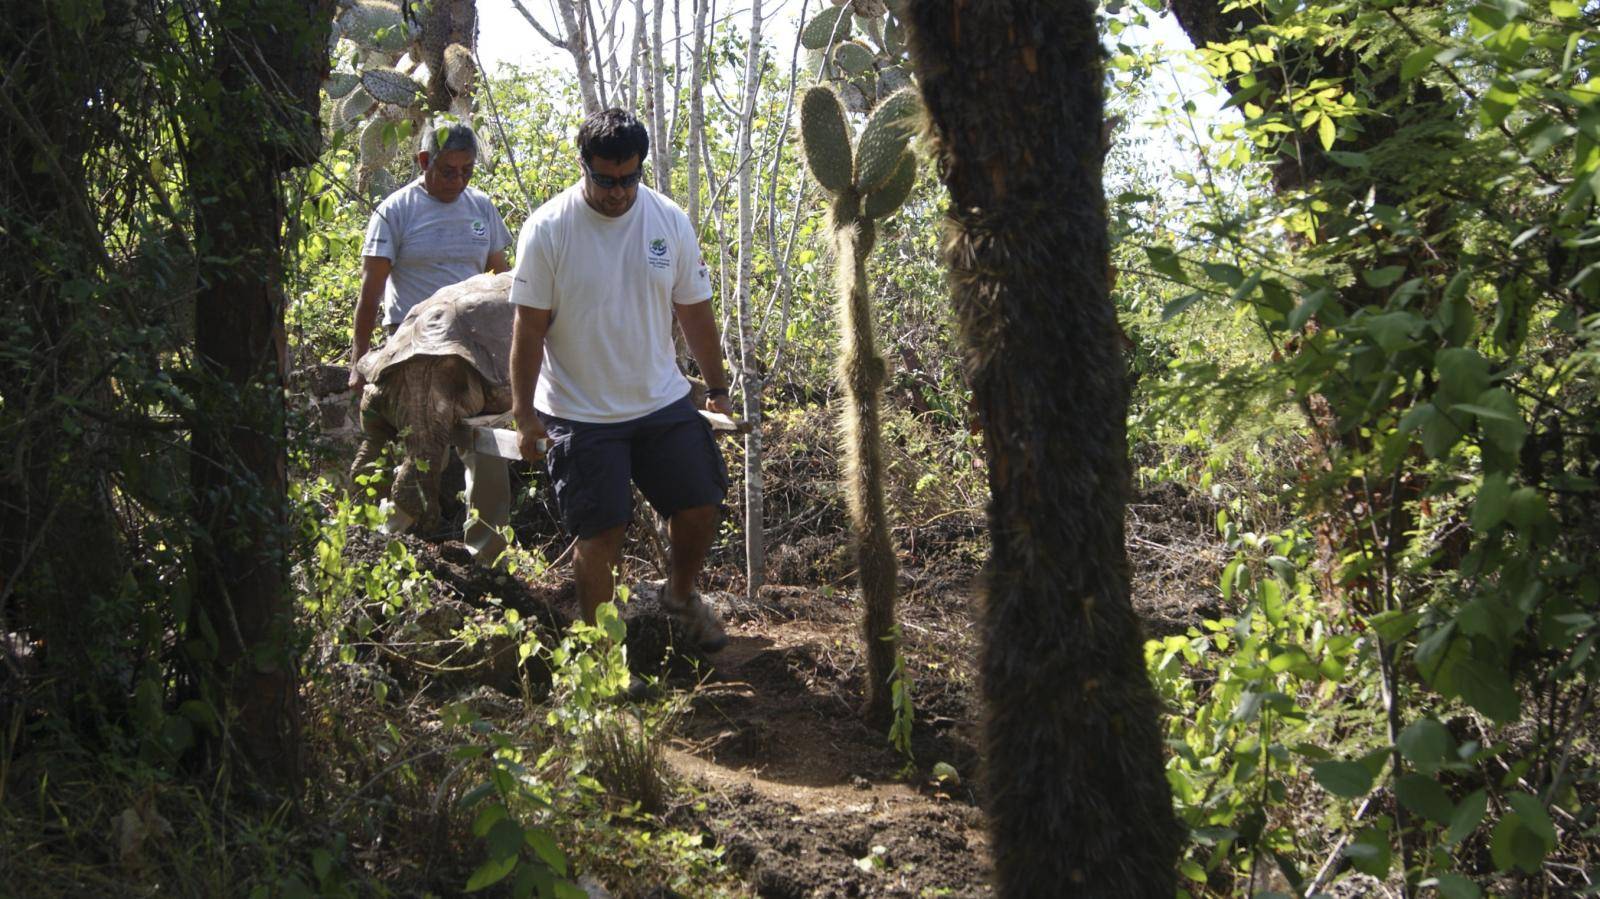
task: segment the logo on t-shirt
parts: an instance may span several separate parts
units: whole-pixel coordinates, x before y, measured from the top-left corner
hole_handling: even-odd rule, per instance
[[[480,238],[486,237],[487,232],[486,223],[481,220],[474,220],[471,224],[471,229],[474,236]]]
[[[667,268],[671,263],[668,254],[667,240],[659,237],[651,240],[648,246],[649,257],[647,261],[650,266],[657,268]]]

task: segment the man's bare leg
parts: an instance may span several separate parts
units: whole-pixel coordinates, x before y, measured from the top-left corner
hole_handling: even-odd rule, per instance
[[[718,652],[727,644],[728,638],[714,612],[701,601],[695,592],[695,584],[715,535],[718,519],[718,507],[708,505],[679,511],[672,516],[668,525],[670,544],[670,572],[663,603],[688,629],[689,638],[705,652]]]
[[[595,623],[595,611],[602,603],[612,600],[614,592],[613,569],[619,564],[626,528],[624,524],[577,541],[573,563],[577,593],[585,621],[591,624]]]
[[[670,570],[667,589],[670,597],[681,602],[694,592],[696,581],[703,567],[706,556],[715,537],[719,516],[717,506],[706,505],[677,511],[669,520],[668,531],[670,544],[669,557]]]

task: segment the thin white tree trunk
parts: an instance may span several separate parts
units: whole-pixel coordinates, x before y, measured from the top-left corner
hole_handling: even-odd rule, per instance
[[[664,0],[655,0],[651,22],[651,35],[647,50],[650,68],[649,76],[650,116],[655,164],[655,190],[671,198],[672,152],[670,134],[664,126],[666,119],[664,108],[665,102],[664,58],[662,36],[662,21],[664,10]]]
[[[704,106],[702,97],[704,72],[706,17],[709,0],[694,0],[694,37],[691,64],[689,131],[687,145],[688,164],[687,193],[687,212],[698,234],[701,227],[700,190],[701,159],[704,136]]]
[[[764,580],[764,502],[761,470],[762,452],[760,433],[761,405],[763,387],[758,363],[751,302],[754,246],[753,179],[754,162],[751,145],[760,78],[761,22],[761,0],[752,0],[743,107],[740,120],[737,156],[739,167],[738,180],[739,250],[737,287],[740,361],[744,417],[751,427],[745,438],[745,541],[747,561],[747,597],[754,600]]]
[[[602,109],[595,73],[591,67],[588,42],[578,4],[582,1],[587,7],[587,0],[552,0],[561,20],[562,39],[558,42],[552,41],[567,50],[573,58],[580,89],[585,115],[597,112]],[[537,22],[519,3],[518,7],[526,18],[538,28]]]

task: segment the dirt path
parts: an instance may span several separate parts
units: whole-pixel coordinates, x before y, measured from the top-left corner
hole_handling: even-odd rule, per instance
[[[975,756],[965,733],[934,724],[934,710],[920,712],[914,731],[915,763],[909,768],[881,731],[865,726],[854,711],[860,695],[851,609],[820,591],[786,587],[767,591],[758,606],[726,603],[732,639],[692,695],[690,711],[668,761],[681,777],[701,790],[707,809],[699,823],[725,848],[728,861],[762,897],[989,896],[987,851],[982,819],[969,791],[958,784],[937,782],[929,773],[936,762],[945,762],[970,776]],[[931,680],[921,686],[949,688]],[[908,659],[920,655],[911,644]]]

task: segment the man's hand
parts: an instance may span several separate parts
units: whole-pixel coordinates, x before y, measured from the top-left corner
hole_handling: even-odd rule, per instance
[[[536,415],[517,418],[519,450],[524,460],[530,462],[537,461],[545,456],[548,445],[548,436],[543,424]]]
[[[348,379],[348,389],[352,391],[360,391],[366,382],[356,365],[352,364],[350,368]]]
[[[704,406],[707,411],[716,412],[733,418],[734,413],[734,408],[730,398],[725,395],[719,395],[717,396],[708,396],[705,401]]]

